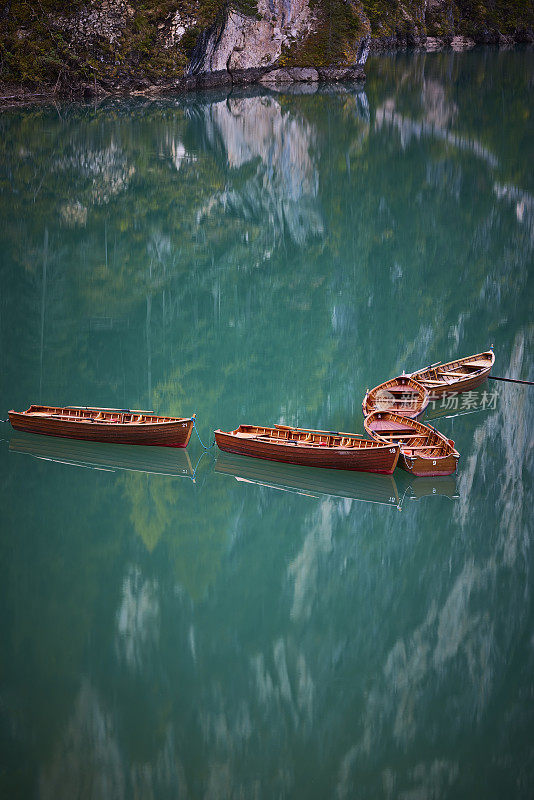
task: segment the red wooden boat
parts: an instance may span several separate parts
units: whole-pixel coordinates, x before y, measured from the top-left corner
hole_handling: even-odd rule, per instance
[[[377,441],[389,444],[400,444],[401,450],[399,465],[406,470],[416,476],[431,476],[450,475],[456,470],[459,454],[455,449],[453,441],[448,439],[436,430],[417,421],[395,413],[377,411],[366,417],[364,421],[365,430]]]
[[[155,415],[151,412],[135,411],[127,409],[110,409],[87,407],[56,407],[40,405],[32,405],[24,412],[9,411],[9,418],[12,426],[17,430],[67,438],[109,443],[177,447],[187,447],[193,427],[195,416],[188,418],[178,418]]]
[[[365,417],[375,411],[391,411],[407,417],[414,418],[422,414],[429,402],[429,393],[422,385],[405,374],[391,379],[366,392],[362,405],[363,413]]]
[[[446,391],[457,392],[463,392],[475,389],[488,378],[495,360],[495,356],[492,349],[488,351],[442,364],[430,366],[419,370],[411,374],[411,377],[424,386],[429,392],[442,393]]]
[[[271,427],[248,425],[242,425],[230,432],[215,430],[215,437],[218,447],[224,451],[264,459],[306,466],[390,474],[394,471],[399,455],[400,449],[398,444],[385,445],[359,436],[355,434],[295,428],[283,425]]]

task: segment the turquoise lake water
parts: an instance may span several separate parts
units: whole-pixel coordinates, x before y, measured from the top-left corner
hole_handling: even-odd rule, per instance
[[[187,449],[109,447],[20,434],[0,424],[0,796],[12,798],[475,798],[530,797],[534,781],[533,388],[489,381],[477,393],[428,411],[437,428],[455,441],[461,457],[455,477],[415,480],[404,472],[381,476],[303,469],[205,452],[194,435]],[[532,99],[533,52],[485,50],[461,54],[400,55],[369,60],[366,89],[351,86],[289,92],[250,91],[12,109],[0,114],[0,416],[34,402],[156,409],[160,414],[197,415],[201,438],[245,422],[363,432],[361,403],[366,387],[433,362],[496,348],[495,375],[533,380],[534,122]]]

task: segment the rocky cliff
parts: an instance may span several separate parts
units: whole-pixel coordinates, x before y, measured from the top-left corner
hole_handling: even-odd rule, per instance
[[[229,83],[358,80],[365,78],[361,69],[370,50],[416,47],[428,50],[445,48],[464,49],[480,43],[508,46],[517,42],[534,42],[534,6],[530,0],[335,0],[146,0],[142,4],[121,0],[72,0],[68,6],[61,0],[39,0],[22,3],[11,0],[0,0],[0,80],[4,97],[20,93],[21,87],[34,92],[69,94],[162,89],[185,89]]]

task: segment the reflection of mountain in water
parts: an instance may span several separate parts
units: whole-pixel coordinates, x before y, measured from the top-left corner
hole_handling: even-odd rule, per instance
[[[495,527],[484,526],[484,534],[499,533],[488,544],[486,557],[479,558],[468,549],[466,556],[460,554],[452,584],[442,604],[431,600],[419,626],[396,642],[385,658],[383,666],[366,702],[365,722],[361,740],[348,750],[341,766],[339,792],[341,797],[350,796],[349,786],[362,761],[377,758],[384,745],[384,739],[391,735],[401,749],[405,749],[420,736],[419,728],[425,726],[432,693],[442,705],[442,718],[452,718],[460,709],[473,725],[487,716],[489,703],[495,702],[495,685],[506,675],[507,661],[503,655],[527,622],[527,607],[523,600],[528,594],[530,515],[533,501],[532,482],[525,483],[524,476],[534,473],[534,453],[530,434],[534,424],[534,404],[523,387],[512,387],[502,392],[500,410],[479,426],[474,435],[474,447],[460,476],[460,500],[453,512],[465,537],[472,537],[476,528],[476,510],[471,503],[475,485],[492,476],[484,494],[498,520]],[[423,793],[446,793],[457,777],[458,765],[441,752],[438,760],[425,764],[420,776]],[[508,375],[523,374],[533,342],[532,330],[527,337],[524,332],[517,336]],[[404,782],[407,776],[392,770],[388,779],[394,785]],[[503,442],[498,450],[500,463],[495,461],[495,441]],[[518,704],[509,711],[518,717],[521,708]],[[442,765],[436,774],[431,775],[436,764]],[[504,593],[497,588],[503,583],[507,588]],[[431,777],[434,789],[426,784]]]
[[[274,245],[286,232],[294,244],[303,245],[309,238],[323,234],[324,226],[318,195],[318,172],[312,156],[314,141],[313,127],[304,119],[283,111],[280,101],[269,95],[257,97],[229,98],[203,107],[207,140],[215,147],[223,147],[230,170],[240,170],[248,164],[253,170],[238,189],[231,172],[225,189],[211,198],[208,205],[199,211],[199,220],[221,211],[254,221],[261,220]]]
[[[383,126],[389,125],[397,129],[400,133],[402,148],[406,147],[412,139],[418,140],[424,137],[435,138],[455,147],[459,150],[465,150],[486,161],[490,167],[495,168],[498,163],[493,153],[474,138],[469,138],[453,132],[441,124],[441,116],[447,116],[443,113],[437,116],[433,113],[429,113],[428,118],[420,121],[413,119],[398,112],[395,108],[395,100],[389,99],[375,111],[375,125],[379,131]]]
[[[73,174],[78,182],[82,176],[91,181],[91,202],[97,205],[106,205],[115,197],[128,189],[130,181],[135,173],[135,167],[129,163],[127,156],[123,149],[112,139],[106,148],[88,150],[78,146],[74,146],[70,154],[61,156],[57,160],[54,168],[61,173],[65,173],[72,179]]]
[[[531,245],[534,249],[534,196],[527,192],[512,185],[502,185],[497,182],[493,188],[498,199],[506,200],[515,207],[516,218],[519,224],[525,228],[530,239]]]

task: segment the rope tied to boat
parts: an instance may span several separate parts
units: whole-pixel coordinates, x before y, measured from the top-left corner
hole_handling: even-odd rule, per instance
[[[10,422],[9,418],[3,419],[4,418],[0,418],[0,423],[8,423]]]
[[[198,430],[196,426],[196,421],[195,417],[192,417],[193,425],[193,427],[195,431],[199,441],[201,445],[205,451],[209,450],[213,448],[215,444],[215,437],[212,443],[208,446],[205,445],[202,440],[199,434]]]

